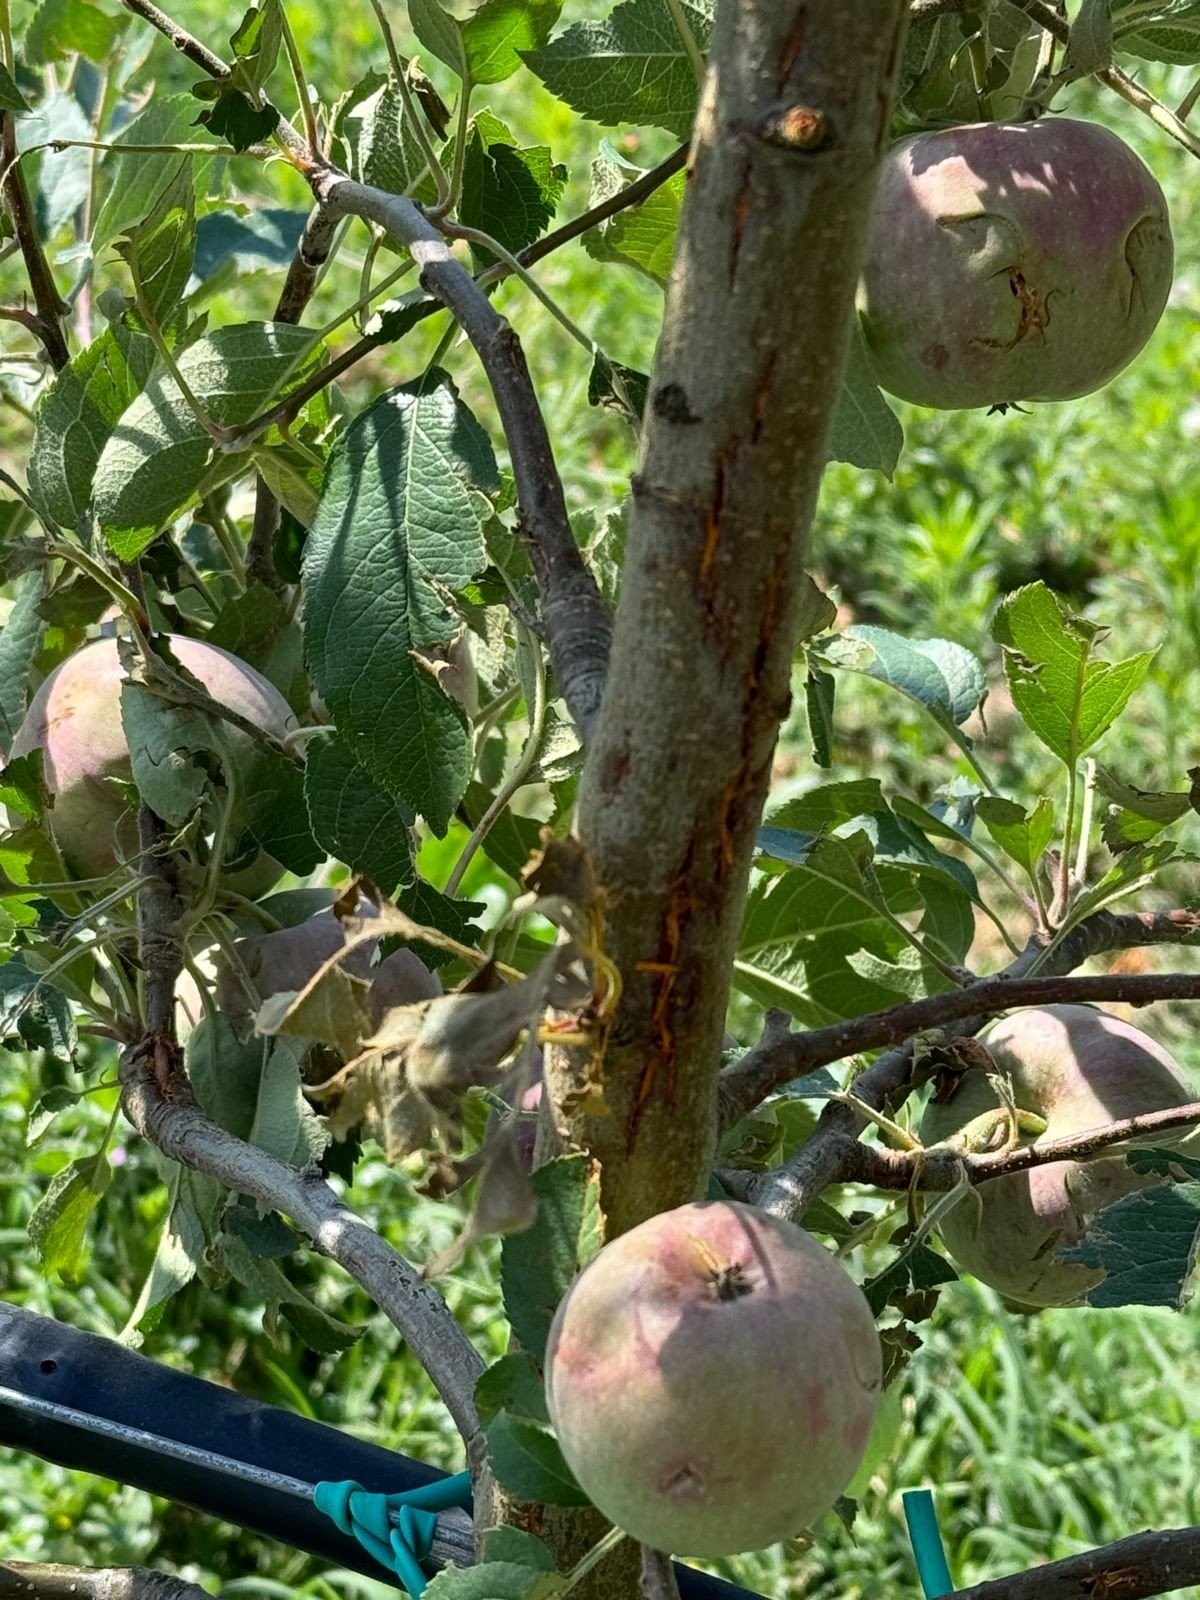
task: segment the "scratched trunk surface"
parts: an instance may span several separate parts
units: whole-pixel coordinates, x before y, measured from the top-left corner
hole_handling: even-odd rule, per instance
[[[778,730],[788,708],[794,646],[813,600],[802,567],[851,325],[854,292],[878,163],[884,148],[905,17],[905,0],[725,0],[718,7],[708,78],[689,162],[689,186],[635,479],[629,555],[606,691],[581,790],[578,827],[606,901],[605,950],[622,972],[623,997],[593,1049],[560,1058],[550,1076],[559,1136],[599,1158],[610,1234],[703,1192],[716,1138],[716,1081],[737,932]],[[606,1111],[577,1093],[585,1078],[601,1082]]]

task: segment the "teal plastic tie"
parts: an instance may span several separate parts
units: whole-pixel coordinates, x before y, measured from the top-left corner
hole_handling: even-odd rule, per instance
[[[903,1505],[918,1574],[926,1600],[938,1600],[952,1593],[954,1588],[939,1528],[933,1495],[928,1489],[906,1491],[903,1495]]]
[[[414,1490],[394,1494],[370,1493],[355,1481],[321,1481],[314,1489],[314,1502],[318,1510],[330,1518],[342,1532],[354,1538],[378,1564],[393,1573],[414,1600],[424,1594],[428,1584],[420,1564],[430,1553],[440,1511],[471,1505],[471,1484],[468,1472],[437,1480]]]

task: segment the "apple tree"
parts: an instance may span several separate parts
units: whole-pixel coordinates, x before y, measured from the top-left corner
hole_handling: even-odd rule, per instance
[[[977,731],[989,674],[962,645],[846,621],[823,591],[809,532],[828,461],[890,477],[904,443],[892,398],[945,409],[1030,409],[1118,381],[1158,324],[1174,279],[1172,232],[1160,181],[1119,131],[1145,122],[1163,163],[1200,154],[1200,135],[1144,85],[1148,63],[1200,64],[1191,0],[630,0],[582,21],[549,0],[371,2],[376,49],[355,82],[327,81],[283,0],[258,0],[211,38],[145,0],[43,0],[0,18],[1,314],[16,406],[0,513],[7,615],[0,638],[2,1028],[7,1046],[67,1064],[31,1115],[31,1138],[115,1073],[123,1115],[170,1190],[166,1224],[130,1328],[169,1325],[173,1297],[194,1275],[239,1284],[321,1350],[340,1349],[355,1333],[306,1299],[292,1269],[306,1248],[331,1256],[375,1301],[425,1368],[459,1431],[473,1478],[479,1566],[440,1573],[429,1597],[672,1596],[670,1555],[723,1556],[802,1531],[835,1506],[868,1449],[880,1393],[902,1379],[940,1286],[966,1271],[1025,1305],[1181,1303],[1200,1222],[1196,1092],[1154,1035],[1097,1007],[1200,998],[1192,972],[1077,971],[1108,952],[1196,943],[1200,918],[1155,891],[1191,863],[1171,834],[1197,807],[1194,781],[1172,772],[1150,793],[1093,755],[1150,670],[1040,583],[1007,594],[991,624],[1013,708],[1058,775],[1043,789],[1003,793]],[[558,306],[541,263],[579,243],[610,275],[638,272],[664,286],[658,348],[633,367]],[[348,1209],[343,1181],[366,1148],[421,1167],[426,1193],[461,1203],[459,1238],[438,1259],[408,1260]],[[852,679],[923,709],[942,768],[920,792],[887,774],[838,776],[838,688]],[[1200,1577],[1200,1529],[1041,1568],[1036,1592],[1150,1594]],[[120,1178],[90,1145],[53,1176],[30,1226],[44,1270],[68,1281]],[[498,1236],[509,1351],[490,1366],[447,1308],[437,1279]],[[545,413],[521,318],[539,301],[588,352],[584,417]],[[623,429],[634,470],[579,512],[554,444],[565,427]],[[540,81],[593,158],[590,202],[566,203],[579,179],[521,130],[521,84]],[[771,797],[783,725],[812,751],[788,798]],[[614,125],[641,130],[642,169],[603,137]],[[487,861],[490,899],[465,892]],[[987,1592],[1034,1594],[1023,1574]]]

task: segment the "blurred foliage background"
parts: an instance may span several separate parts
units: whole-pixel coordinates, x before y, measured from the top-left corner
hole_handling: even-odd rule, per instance
[[[1148,156],[1171,199],[1179,262],[1173,300],[1149,349],[1107,390],[1084,401],[998,415],[905,412],[907,446],[893,483],[839,465],[827,474],[812,565],[849,620],[874,621],[919,636],[950,637],[981,654],[995,683],[978,736],[982,758],[1000,781],[1032,794],[1058,777],[1009,712],[987,626],[1002,593],[1039,577],[1112,632],[1114,655],[1159,646],[1150,681],[1100,750],[1106,765],[1143,788],[1179,788],[1196,756],[1200,708],[1200,492],[1196,322],[1200,310],[1198,180],[1188,156],[1123,107],[1082,90],[1076,110],[1105,119]],[[1200,1325],[1195,1312],[1008,1312],[991,1292],[963,1282],[944,1292],[922,1348],[901,1379],[897,1432],[865,1485],[852,1531],[827,1518],[810,1549],[774,1550],[718,1564],[721,1574],[779,1599],[841,1600],[918,1592],[900,1516],[899,1491],[922,1483],[936,1487],[957,1581],[972,1583],[1137,1531],[1200,1520]],[[392,1328],[327,1264],[312,1258],[298,1269],[317,1303],[364,1328],[356,1347],[335,1359],[307,1352],[285,1324],[275,1345],[237,1286],[193,1284],[168,1305],[144,1352],[449,1468],[461,1466],[456,1439],[419,1367],[398,1347]],[[62,1069],[47,1060],[0,1051],[0,1297],[109,1335],[123,1328],[152,1257],[166,1202],[153,1160],[118,1137],[109,1148],[116,1173],[79,1282],[47,1282],[32,1258],[25,1227],[37,1199],[87,1134],[101,1134],[115,1111],[111,1074],[33,1150],[26,1149],[27,1111]],[[388,1591],[137,1493],[0,1451],[0,1556],[94,1564],[161,1563],[227,1595]],[[498,299],[522,332],[576,514],[600,520],[621,503],[635,444],[624,422],[587,404],[588,357],[518,284],[506,284]],[[877,772],[925,801],[961,772],[959,758],[915,707],[869,682],[846,678],[839,688],[835,777]],[[614,358],[648,367],[662,306],[656,285],[571,245],[537,269],[547,288]],[[291,7],[308,72],[328,100],[384,57],[366,0]],[[491,105],[528,144],[545,143],[572,174],[559,218],[583,208],[600,139],[525,76],[493,90]],[[448,1244],[461,1213],[417,1196],[410,1174],[369,1159],[359,1165],[350,1198],[399,1247],[418,1260]],[[477,1248],[445,1285],[455,1310],[489,1358],[501,1352],[495,1250]],[[445,327],[438,317],[352,373],[342,392],[349,410],[421,369]],[[10,331],[0,355],[0,457],[20,474],[32,395]],[[270,315],[279,269],[213,281],[208,309],[215,323]],[[245,163],[229,176],[244,204],[304,207],[303,184],[282,164]],[[192,73],[164,44],[129,33],[125,42],[141,57],[129,86],[139,96],[185,89]],[[316,326],[357,296],[362,242],[350,239],[307,320]],[[777,761],[781,794],[813,782],[801,694]],[[236,10],[212,0],[181,0],[179,20],[219,48],[237,22]],[[1183,1013],[1160,1007],[1155,1024],[1189,1069],[1200,1072],[1200,1049]],[[479,854],[463,892],[502,904],[515,885]],[[620,155],[650,166],[670,144],[618,128],[607,136]],[[469,356],[455,349],[447,359],[480,416],[490,408]],[[428,845],[422,867],[441,882],[464,835]],[[981,969],[1003,963],[1003,948],[982,928],[973,959]],[[1176,101],[1185,87],[1159,72],[1157,88]],[[0,267],[2,297],[18,284],[12,261]],[[87,85],[60,81],[65,96]]]

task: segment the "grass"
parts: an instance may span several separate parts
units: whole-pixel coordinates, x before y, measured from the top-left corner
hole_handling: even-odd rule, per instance
[[[987,619],[1004,591],[1041,576],[1112,631],[1113,655],[1161,645],[1149,683],[1101,753],[1138,785],[1182,786],[1200,714],[1195,664],[1200,644],[1200,477],[1195,470],[1194,331],[1200,299],[1196,178],[1186,156],[1117,107],[1115,125],[1150,154],[1172,198],[1181,266],[1172,305],[1140,362],[1098,397],[1004,416],[904,412],[909,445],[893,484],[837,466],[828,473],[814,545],[814,568],[850,614],[917,634],[952,637],[982,653],[1000,690]],[[864,1493],[853,1531],[830,1519],[807,1552],[775,1550],[721,1564],[722,1574],[776,1597],[840,1600],[917,1593],[898,1506],[902,1489],[935,1486],[956,1579],[973,1583],[1151,1526],[1199,1521],[1200,1354],[1195,1313],[1065,1311],[1017,1317],[987,1291],[963,1282],[945,1293],[902,1383],[900,1432]],[[171,1303],[145,1352],[452,1469],[461,1465],[457,1442],[424,1377],[382,1318],[327,1264],[311,1258],[300,1274],[321,1305],[365,1326],[362,1340],[341,1358],[313,1357],[285,1329],[272,1346],[250,1299],[227,1285],[194,1284]],[[228,1595],[339,1594],[384,1591],[257,1540],[141,1494],[0,1451],[0,1557],[166,1565]],[[152,1161],[131,1141],[107,1198],[81,1282],[48,1284],[32,1258],[25,1227],[53,1172],[99,1136],[111,1110],[111,1091],[100,1091],[27,1152],[24,1121],[45,1063],[0,1052],[0,1296],[103,1333],[118,1331],[135,1300],[162,1222],[162,1196]],[[498,298],[523,333],[575,512],[603,515],[621,501],[635,442],[621,423],[586,406],[587,356],[519,285],[508,284]],[[837,777],[874,770],[926,797],[959,766],[922,716],[876,686],[848,681],[839,696]],[[595,262],[576,244],[539,268],[542,282],[613,357],[644,369],[651,362],[661,298],[649,282]],[[369,1162],[357,1174],[353,1199],[401,1248],[418,1259],[444,1246],[459,1221],[454,1207],[417,1201],[408,1175]],[[562,216],[586,204],[587,167],[600,139],[525,80],[481,95],[530,142],[546,142],[573,170]],[[378,51],[368,6],[342,7],[334,30],[319,7],[291,8],[309,74],[328,89],[344,87]],[[998,693],[980,748],[1001,779],[1026,797],[1060,781],[1046,755],[1017,733]],[[482,1350],[498,1353],[502,1336],[493,1249],[480,1250],[446,1284],[451,1302]],[[420,369],[441,330],[436,321],[404,350],[386,352],[347,384],[350,406]],[[213,300],[214,321],[267,314],[277,286],[262,275]],[[235,20],[216,0],[186,0],[179,17],[218,44]],[[358,246],[352,244],[328,281],[312,320],[331,315],[357,281]],[[780,765],[808,782],[806,728],[797,711]],[[448,357],[473,406],[489,417],[488,396],[465,352]],[[29,433],[19,411],[3,417],[4,465],[19,465]],[[152,59],[157,81],[179,89],[189,73],[160,44]],[[1200,1053],[1182,1013],[1172,1015],[1169,1039],[1196,1069]],[[272,203],[303,206],[303,185],[273,168]],[[237,170],[247,198],[266,192],[260,172]],[[0,298],[12,299],[13,263],[0,267]],[[632,151],[648,163],[663,152],[656,142]],[[28,394],[8,375],[2,382],[21,403]]]

